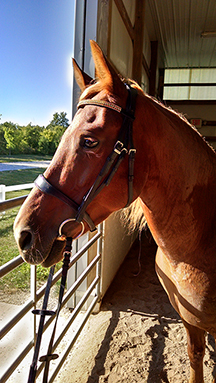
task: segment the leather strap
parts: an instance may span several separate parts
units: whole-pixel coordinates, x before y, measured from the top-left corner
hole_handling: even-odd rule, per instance
[[[55,323],[53,329],[53,330],[48,347],[47,354],[43,356],[40,357],[39,361],[44,362],[45,362],[45,366],[43,378],[43,383],[47,383],[48,379],[50,361],[58,358],[60,356],[57,354],[53,354],[52,352],[55,334],[56,332],[58,318],[61,310],[63,297],[66,284],[67,274],[69,266],[72,247],[72,238],[67,236],[66,240],[66,244],[64,252],[64,257],[62,271],[62,275],[60,288],[59,293],[58,305],[56,313]]]
[[[45,193],[53,196],[57,198],[72,208],[76,213],[77,214],[79,206],[76,202],[71,199],[62,192],[49,183],[45,177],[41,174],[36,178],[36,179],[34,183],[41,191]],[[96,230],[96,228],[93,222],[87,212],[83,215],[83,220],[85,220],[89,227],[91,232],[95,230]]]
[[[72,247],[72,238],[67,236],[64,252],[64,256],[61,281],[59,293],[58,304],[56,312],[48,310],[47,311],[47,307],[52,280],[55,268],[55,265],[50,268],[50,270],[46,287],[43,303],[42,310],[33,310],[32,313],[38,315],[40,315],[40,319],[35,348],[32,363],[30,367],[29,375],[28,379],[28,383],[34,383],[36,378],[37,370],[37,364],[42,337],[44,324],[46,316],[56,315],[53,330],[46,355],[40,357],[39,361],[45,362],[45,366],[43,378],[43,383],[47,383],[48,379],[49,367],[50,361],[58,358],[58,354],[53,354],[52,351],[53,345],[59,314],[62,306],[62,302],[65,288],[66,284],[67,274],[69,266]]]
[[[36,378],[37,368],[37,364],[41,342],[44,324],[46,315],[55,315],[55,312],[52,311],[48,311],[47,308],[48,300],[54,272],[55,269],[55,265],[50,268],[50,270],[47,283],[43,302],[42,310],[32,310],[33,314],[38,314],[40,315],[40,319],[37,337],[33,356],[32,365],[31,363],[28,379],[28,383],[34,383]]]
[[[91,231],[96,230],[95,226],[89,215],[87,214],[86,210],[88,206],[104,187],[108,185],[113,177],[125,156],[128,152],[129,156],[128,183],[128,200],[126,206],[129,206],[132,201],[133,197],[134,162],[136,150],[133,144],[133,122],[135,118],[135,113],[137,90],[126,85],[128,92],[128,97],[125,109],[113,103],[101,100],[86,99],[79,102],[78,108],[88,105],[95,105],[101,107],[109,108],[123,115],[123,122],[116,142],[112,152],[108,157],[104,165],[92,186],[83,198],[83,200],[80,206],[62,192],[49,183],[43,175],[39,175],[34,184],[43,192],[53,196],[64,202],[75,210],[77,222],[86,221]]]

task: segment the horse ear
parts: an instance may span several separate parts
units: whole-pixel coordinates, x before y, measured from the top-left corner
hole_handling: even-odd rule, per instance
[[[104,55],[98,44],[94,41],[90,40],[91,49],[93,58],[94,59],[96,75],[99,79],[100,80],[104,82],[104,85],[108,87],[110,91],[119,96],[125,93],[125,87],[123,83],[120,79],[118,75],[113,68]]]
[[[92,80],[92,78],[87,74],[83,71],[81,69],[75,60],[76,59],[72,59],[73,66],[74,70],[74,73],[76,81],[82,92],[83,92],[86,87]]]

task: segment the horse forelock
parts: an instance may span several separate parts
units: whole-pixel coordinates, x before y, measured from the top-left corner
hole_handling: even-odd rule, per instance
[[[91,81],[89,85],[87,85],[85,89],[80,96],[79,102],[80,101],[87,99],[91,99],[99,93],[103,91],[107,96],[108,97],[110,102],[116,102],[116,100],[118,96],[116,93],[116,95],[112,94],[112,85],[105,81],[95,79]],[[137,89],[140,94],[144,96],[144,93],[142,89],[135,81],[128,79],[123,78],[119,76],[120,80],[125,84],[129,85]]]
[[[98,82],[96,82],[87,86],[80,96],[79,102],[80,101],[86,99],[90,99],[94,97],[95,95],[99,93],[104,89],[100,81]]]

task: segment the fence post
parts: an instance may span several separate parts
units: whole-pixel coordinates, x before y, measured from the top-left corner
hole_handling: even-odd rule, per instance
[[[6,197],[6,186],[4,184],[0,184],[0,202],[1,202],[5,201]],[[5,213],[5,211],[2,211],[3,216]]]
[[[4,184],[0,184],[0,202],[1,202],[5,201],[5,190],[6,186]]]
[[[31,265],[30,270],[30,286],[31,298],[33,302],[34,306],[33,307],[34,309],[38,308],[36,307],[37,291],[37,276],[36,272],[37,268],[35,265]],[[36,343],[37,332],[36,325],[36,315],[33,315],[33,330],[34,346]]]

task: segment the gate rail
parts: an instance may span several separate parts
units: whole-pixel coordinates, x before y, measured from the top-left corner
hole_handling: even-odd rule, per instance
[[[11,186],[7,186],[3,184],[0,184],[0,212],[7,210],[20,205],[23,203],[27,196],[27,195],[22,196],[13,198],[8,200],[6,200],[6,196],[5,198],[7,192],[29,189],[33,188],[34,187],[34,183],[29,183],[27,184],[15,185]]]
[[[72,257],[69,266],[70,269],[88,250],[97,241],[97,249],[96,254],[93,259],[89,264],[82,272],[67,291],[64,296],[62,306],[64,306],[76,291],[79,286],[87,277],[93,268],[96,267],[96,274],[93,280],[71,314],[63,329],[54,343],[52,352],[55,350],[90,296],[93,297],[92,301],[80,322],[73,335],[70,343],[67,347],[65,351],[61,354],[57,364],[49,380],[49,383],[53,382],[60,369],[79,335],[86,322],[96,305],[100,300],[101,259],[102,249],[103,223],[98,226],[98,232],[78,251]],[[46,286],[46,283],[36,292],[36,266],[31,265],[31,283],[30,285],[31,297],[24,305],[8,322],[0,331],[0,339],[3,339],[6,335],[32,308],[36,308],[36,304],[44,294]],[[33,337],[8,368],[4,371],[3,375],[0,379],[1,383],[6,382],[11,375],[34,346],[37,334],[36,331],[36,320],[34,317],[33,330]],[[4,276],[19,266],[24,262],[20,255],[0,267],[0,277]],[[61,278],[62,268],[54,274],[52,286]],[[55,315],[47,320],[44,327],[43,332],[50,326],[55,317]],[[41,363],[38,368],[37,377],[43,369],[45,363]]]

